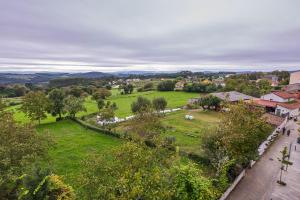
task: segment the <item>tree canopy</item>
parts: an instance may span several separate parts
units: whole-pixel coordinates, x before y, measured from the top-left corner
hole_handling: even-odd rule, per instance
[[[46,118],[47,117],[46,113],[49,108],[49,105],[50,103],[48,99],[44,93],[40,91],[37,92],[30,92],[23,97],[23,101],[22,105],[20,109],[32,120],[38,120],[39,123],[39,125],[41,120]]]

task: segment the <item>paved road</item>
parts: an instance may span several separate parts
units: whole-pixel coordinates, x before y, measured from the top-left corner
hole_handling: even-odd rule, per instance
[[[280,152],[284,146],[289,146],[291,142],[295,143],[296,139],[298,136],[298,131],[299,126],[293,121],[289,121],[287,125],[287,130],[290,129],[292,134],[289,137],[285,135],[281,135],[259,161],[255,164],[253,168],[248,170],[247,171],[246,175],[238,185],[232,192],[226,200],[269,200],[274,197],[274,191],[277,186],[278,175],[280,171],[280,164],[277,158],[280,157]],[[300,150],[300,145],[297,145],[298,149]],[[277,198],[277,197],[273,199],[285,199],[283,198]],[[287,188],[292,185],[288,184]],[[289,198],[285,200],[290,200]]]

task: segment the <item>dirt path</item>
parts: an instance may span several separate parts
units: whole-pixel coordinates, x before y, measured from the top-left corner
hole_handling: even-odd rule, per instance
[[[280,151],[282,150],[285,145],[289,147],[290,143],[293,143],[293,147],[295,146],[298,135],[298,126],[295,122],[291,121],[287,125],[287,130],[291,129],[291,134],[289,137],[286,135],[281,135],[264,155],[256,164],[252,169],[247,170],[246,176],[243,179],[239,184],[229,196],[226,200],[269,200],[275,196],[272,194],[277,186],[277,183],[276,183],[280,169],[280,164],[277,159],[280,155]],[[300,145],[297,145],[298,149],[300,150]],[[283,199],[282,197],[278,199]],[[288,185],[286,188],[288,188],[289,184]]]

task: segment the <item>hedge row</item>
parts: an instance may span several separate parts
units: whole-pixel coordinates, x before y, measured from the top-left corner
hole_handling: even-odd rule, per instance
[[[80,125],[86,128],[97,132],[106,134],[114,137],[121,138],[121,135],[115,132],[100,128],[89,124],[77,118],[73,119],[72,120],[76,122]]]

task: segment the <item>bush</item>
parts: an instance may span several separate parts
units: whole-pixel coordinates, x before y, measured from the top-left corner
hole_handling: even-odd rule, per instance
[[[104,129],[93,126],[79,119],[75,118],[71,120],[73,120],[73,121],[77,122],[77,123],[85,128],[101,133],[102,133],[113,136],[119,138],[121,138],[121,135],[115,132],[114,132]]]
[[[174,91],[175,86],[175,82],[170,80],[168,80],[166,81],[160,82],[157,87],[157,90],[160,91]]]

